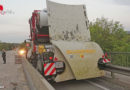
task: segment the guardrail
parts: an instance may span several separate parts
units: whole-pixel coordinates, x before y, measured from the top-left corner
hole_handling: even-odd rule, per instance
[[[108,56],[111,61],[111,64],[109,64],[105,65],[104,70],[110,71],[111,73],[112,78],[115,78],[115,74],[114,73],[122,74],[123,75],[130,76],[130,52],[110,52],[109,51]]]
[[[104,66],[104,70],[111,71],[109,72],[121,74],[123,75],[130,76],[130,68],[123,67],[109,64],[108,64]]]
[[[111,62],[114,66],[115,65],[126,67],[130,67],[130,52],[109,52],[108,55],[111,60]]]
[[[30,90],[56,90],[46,81],[48,80],[44,79],[44,78],[31,64],[27,61],[29,60],[23,59],[22,62],[23,67],[25,74],[26,77],[28,82],[29,82]]]

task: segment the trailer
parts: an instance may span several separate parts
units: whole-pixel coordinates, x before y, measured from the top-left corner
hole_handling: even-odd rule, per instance
[[[91,41],[91,38],[89,28],[89,24],[87,16],[86,9],[85,5],[72,5],[62,4],[50,1],[47,0],[47,9],[41,10],[34,10],[30,19],[29,18],[30,30],[31,43],[30,41],[31,46],[29,51],[28,52],[27,57],[30,63],[49,81],[61,82],[64,81],[74,79],[78,80],[85,79],[94,78],[104,76],[104,72],[100,67],[100,65],[103,65],[109,62],[110,62],[110,60],[106,58],[100,46],[96,43]]]

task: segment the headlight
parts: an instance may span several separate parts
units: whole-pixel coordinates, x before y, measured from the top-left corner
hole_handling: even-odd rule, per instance
[[[25,50],[23,49],[21,51],[20,49],[18,53],[20,54],[18,55],[25,55]]]

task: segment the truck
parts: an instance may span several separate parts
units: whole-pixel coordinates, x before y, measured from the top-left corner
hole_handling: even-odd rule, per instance
[[[27,57],[28,61],[49,81],[52,82],[50,81],[60,82],[74,79],[79,80],[93,78],[104,76],[105,72],[100,67],[109,62],[110,62],[106,55],[104,55],[103,51],[100,46],[96,43],[91,41],[91,38],[89,28],[89,22],[87,16],[86,9],[85,5],[72,5],[62,4],[50,1],[47,0],[47,9],[41,10],[34,10],[30,19],[29,18],[30,30],[30,38],[31,36],[30,43],[30,49],[28,50]]]

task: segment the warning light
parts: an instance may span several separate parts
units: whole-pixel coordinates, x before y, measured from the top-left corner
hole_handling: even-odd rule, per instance
[[[49,57],[50,60],[54,59],[52,58],[54,57]]]
[[[18,54],[19,52],[19,55],[24,55],[25,54],[25,50],[24,49],[20,49],[22,50],[19,50]]]
[[[31,45],[28,43],[25,45],[28,47]]]
[[[106,58],[108,56],[106,52],[105,55]]]
[[[55,56],[54,61],[57,61],[59,59],[56,57]]]

